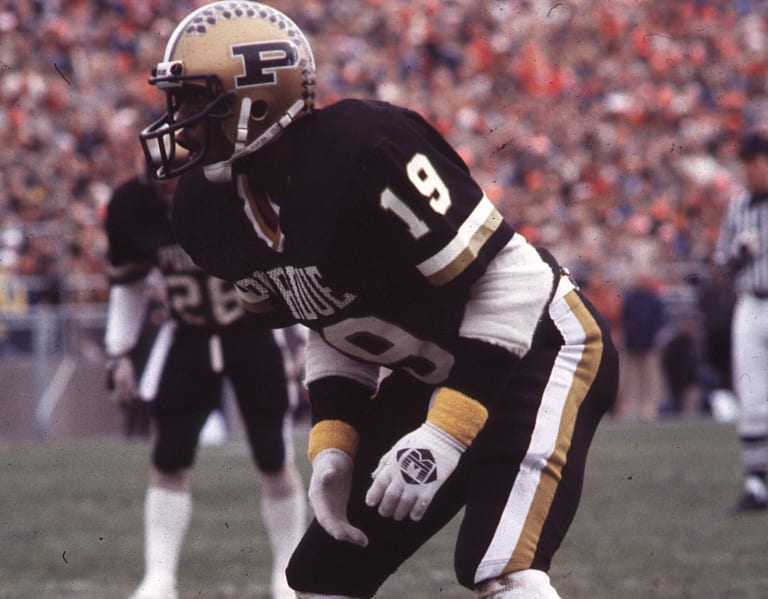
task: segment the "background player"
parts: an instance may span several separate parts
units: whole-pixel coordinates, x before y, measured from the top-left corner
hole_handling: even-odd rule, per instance
[[[737,427],[741,446],[741,459],[744,475],[744,493],[734,509],[738,512],[768,509],[768,491],[766,487],[766,473],[768,469],[768,316],[768,204],[768,136],[753,132],[744,138],[740,149],[746,180],[746,189],[741,189],[728,206],[716,248],[715,262],[734,273],[738,296],[732,320],[732,378],[740,409]]]
[[[249,2],[219,2],[197,9],[177,26],[150,81],[168,94],[168,114],[141,133],[144,145],[158,138],[169,151],[153,172],[162,179],[185,171],[172,218],[181,242],[202,267],[237,283],[247,307],[273,323],[300,322],[311,329],[305,354],[313,423],[308,450],[314,466],[309,493],[316,517],[289,564],[288,579],[301,597],[369,597],[402,562],[465,506],[455,560],[459,581],[482,597],[557,598],[546,571],[577,510],[588,448],[597,423],[616,397],[617,357],[605,323],[546,251],[538,251],[511,229],[472,178],[466,166],[444,139],[415,113],[383,103],[348,100],[313,112],[314,62],[307,40],[291,20],[271,7]],[[207,180],[232,181],[239,195],[206,192]],[[180,168],[170,164],[176,141],[189,150],[191,159]]]
[[[303,486],[294,465],[290,426],[291,421],[282,354],[271,332],[258,329],[242,309],[231,284],[207,275],[195,266],[173,238],[169,215],[174,182],[152,183],[145,174],[129,180],[115,190],[107,209],[106,228],[109,241],[110,295],[105,345],[110,358],[115,391],[123,402],[140,394],[144,400],[152,400],[152,415],[155,428],[152,477],[145,499],[145,576],[131,599],[169,599],[177,597],[177,564],[192,512],[189,475],[195,455],[199,434],[211,411],[220,406],[223,376],[231,382],[256,466],[262,475],[261,515],[271,543],[273,557],[272,592],[275,599],[294,595],[286,586],[284,571],[290,554],[305,529],[305,505]],[[170,317],[160,328],[139,386],[129,355],[138,338],[146,302],[145,286],[152,270],[160,269],[165,286]]]

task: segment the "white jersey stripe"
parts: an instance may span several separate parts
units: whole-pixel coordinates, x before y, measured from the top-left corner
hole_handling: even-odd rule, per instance
[[[602,351],[602,342],[599,329],[576,294],[567,278],[562,278],[550,307],[550,315],[566,341],[555,361],[552,373],[543,395],[527,454],[522,463],[494,536],[475,574],[475,583],[500,576],[507,572],[530,567],[542,529],[554,497],[570,445],[578,410],[596,374]]]
[[[474,260],[489,237],[499,226],[503,219],[487,196],[483,195],[479,203],[460,227],[456,235],[450,242],[431,257],[417,265],[419,271],[437,285],[445,284],[460,274]]]
[[[164,369],[166,360],[172,345],[178,323],[177,319],[168,319],[162,325],[155,339],[139,383],[139,395],[141,399],[148,402],[153,400],[157,394]]]

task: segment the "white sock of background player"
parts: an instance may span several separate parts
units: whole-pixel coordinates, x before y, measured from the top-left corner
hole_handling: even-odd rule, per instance
[[[189,491],[179,491],[151,485],[146,492],[144,514],[144,541],[145,575],[135,596],[140,597],[142,591],[147,594],[164,592],[171,595],[175,589],[179,558],[192,513],[192,500]]]

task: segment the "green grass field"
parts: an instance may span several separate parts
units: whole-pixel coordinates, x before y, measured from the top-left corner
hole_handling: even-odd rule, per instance
[[[550,574],[563,599],[686,598],[768,598],[768,514],[738,517],[725,514],[741,487],[734,427],[703,420],[630,425],[606,422],[595,440],[581,509]],[[148,444],[114,439],[0,446],[0,599],[121,599],[128,595],[142,574],[142,503],[148,468]],[[218,448],[202,448],[194,477],[195,510],[180,569],[182,597],[253,599],[267,597],[269,555],[258,515],[258,484],[244,446],[237,441]],[[379,599],[468,598],[473,595],[455,584],[452,569],[452,539],[457,526],[455,521],[428,544],[380,590]],[[298,434],[297,447],[305,476],[305,434]]]

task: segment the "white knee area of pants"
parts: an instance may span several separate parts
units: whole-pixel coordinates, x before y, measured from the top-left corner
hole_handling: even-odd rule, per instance
[[[556,590],[552,587],[549,577],[544,571],[529,569],[508,574],[483,582],[477,589],[477,599],[560,599]]]
[[[296,596],[297,599],[363,599],[361,598],[353,597],[349,596],[335,595],[325,595],[310,593],[297,593]]]

